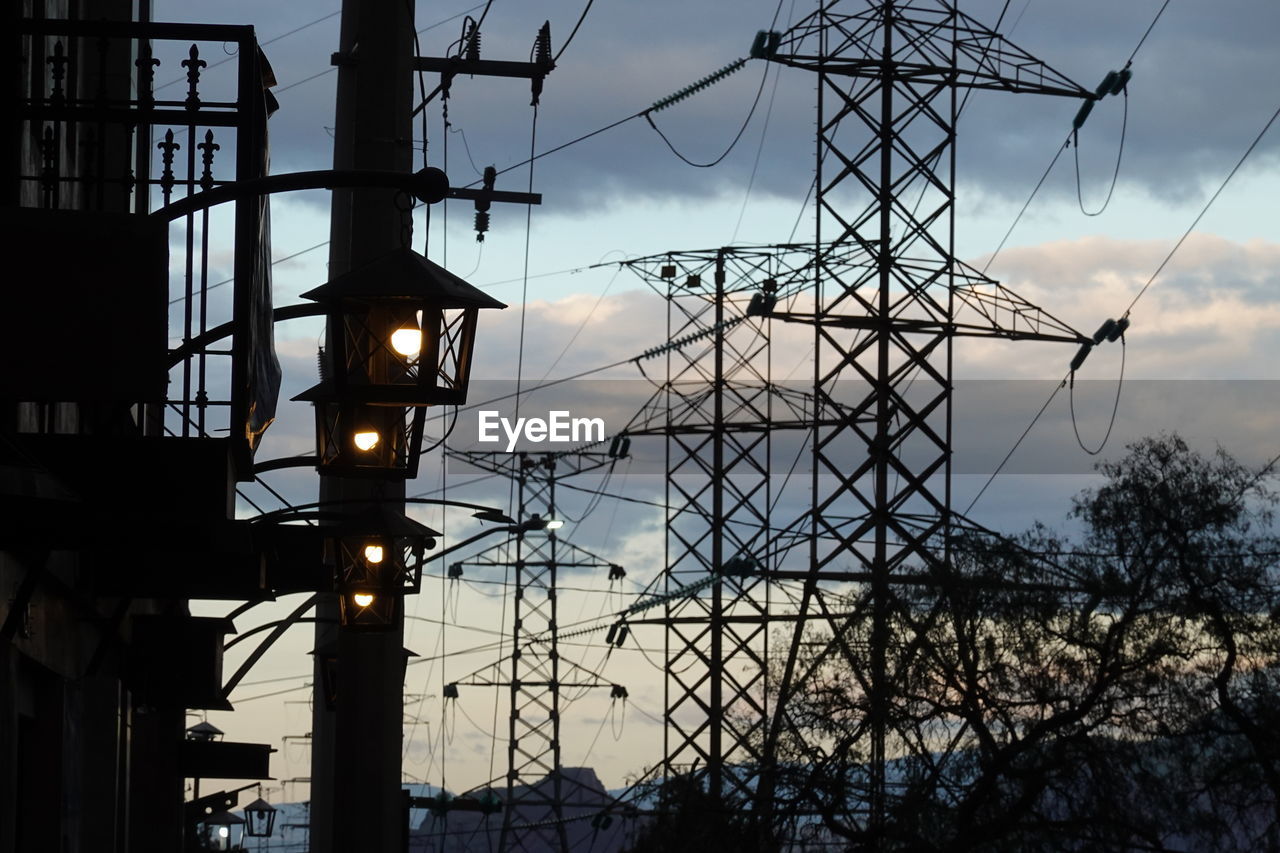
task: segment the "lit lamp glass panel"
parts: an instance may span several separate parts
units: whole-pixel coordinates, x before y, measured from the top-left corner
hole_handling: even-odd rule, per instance
[[[315,404],[317,443],[317,467],[320,472],[346,476],[369,476],[399,478],[410,478],[416,475],[421,448],[422,430],[425,423],[425,409],[418,408],[345,403],[335,399],[332,385],[323,383],[295,399],[309,399]]]
[[[277,812],[276,808],[259,796],[255,801],[246,806],[243,810],[246,822],[245,827],[245,835],[249,837],[268,838],[272,836]]]
[[[409,407],[465,403],[479,310],[506,306],[407,247],[392,252],[336,278],[302,295],[328,306],[331,328],[343,331],[331,338],[331,350],[322,354],[338,399],[348,403]]]
[[[410,367],[415,366],[423,348],[423,333],[415,321],[397,325],[396,329],[391,333],[390,342],[392,350]]]
[[[340,598],[342,624],[350,627],[371,628],[391,626],[403,597],[420,589],[421,568],[426,549],[434,547],[436,532],[404,516],[402,512],[379,509],[374,509],[344,520],[326,539],[326,561],[334,569],[334,587]]]
[[[345,627],[364,630],[389,630],[395,623],[404,596],[372,589],[359,589],[340,594],[340,623]]]
[[[413,553],[413,544],[404,539],[354,535],[334,539],[338,588],[353,590],[357,588],[371,590],[385,589],[394,592],[416,591],[415,561],[422,555]]]
[[[345,302],[342,318],[345,335],[342,366],[343,379],[338,382],[350,392],[352,397],[374,405],[415,405],[425,394],[431,382],[430,370],[422,370],[433,363],[435,339],[421,326],[422,309],[417,301],[402,300],[395,302],[365,304]]]

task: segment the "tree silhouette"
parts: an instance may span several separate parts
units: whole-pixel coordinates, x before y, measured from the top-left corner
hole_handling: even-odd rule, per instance
[[[1013,538],[974,530],[949,542],[951,558],[926,568],[931,584],[895,586],[889,629],[890,692],[887,815],[879,829],[867,820],[870,607],[863,592],[847,596],[849,617],[835,630],[810,629],[800,650],[798,687],[788,698],[772,767],[778,778],[771,808],[777,820],[798,814],[818,815],[825,830],[857,850],[1280,850],[1280,588],[1269,468],[1252,471],[1221,450],[1210,458],[1193,452],[1174,434],[1130,444],[1125,458],[1099,467],[1105,483],[1077,497],[1071,515],[1082,530],[1071,543],[1040,526]]]
[[[757,832],[742,808],[743,804],[728,799],[718,798],[706,789],[702,775],[691,773],[665,779],[655,786],[656,802],[655,815],[640,833],[627,853],[770,853],[778,848],[767,837]]]

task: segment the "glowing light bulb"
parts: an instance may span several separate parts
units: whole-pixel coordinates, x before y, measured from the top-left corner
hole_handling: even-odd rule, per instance
[[[563,520],[555,519],[548,519],[546,522],[545,529],[550,530],[556,530],[562,528],[565,523]]]
[[[379,444],[380,436],[376,431],[368,430],[364,430],[355,433],[353,437],[353,441],[356,447],[362,451],[370,451]]]
[[[364,556],[367,562],[371,564],[377,564],[382,562],[384,558],[384,550],[381,545],[371,544],[364,547]]]
[[[225,826],[218,827],[218,835],[222,838],[227,838],[229,835],[229,828]]]
[[[421,352],[423,336],[421,330],[415,327],[410,326],[398,329],[392,333],[390,340],[391,346],[397,353],[410,359],[415,359]]]
[[[351,597],[356,605],[362,608],[367,608],[374,602],[374,595],[370,593],[356,593]]]

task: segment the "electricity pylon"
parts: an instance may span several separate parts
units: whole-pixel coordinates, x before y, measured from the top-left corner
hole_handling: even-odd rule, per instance
[[[665,612],[660,616],[631,620],[631,624],[654,623],[664,626],[666,665],[663,772],[666,778],[699,766],[713,795],[749,796],[766,718],[769,590],[763,580],[773,537],[769,526],[775,495],[770,469],[775,434],[784,428],[808,429],[812,398],[807,389],[789,389],[771,382],[769,312],[810,284],[813,246],[781,245],[671,252],[623,263],[668,302],[668,344],[648,351],[645,360],[662,358],[666,378],[625,430],[627,436],[662,436],[666,455]]]
[[[587,689],[612,685],[560,654],[557,584],[561,570],[607,569],[611,580],[622,577],[621,567],[559,538],[556,485],[561,478],[605,467],[617,461],[606,453],[581,450],[552,453],[449,451],[449,457],[514,480],[518,497],[517,528],[509,540],[453,564],[449,570],[450,577],[461,577],[465,567],[501,568],[511,574],[513,591],[510,679],[484,684],[509,690],[508,762],[502,824],[498,852],[553,848],[568,853],[569,844],[565,826],[564,806],[575,804],[568,789],[574,781],[561,773],[561,695],[564,688]],[[542,526],[529,523],[536,516]]]
[[[818,9],[785,33],[770,60],[817,74],[817,252],[811,309],[776,317],[813,326],[815,411],[823,414],[814,423],[808,566],[770,574],[804,583],[767,733],[758,805],[766,810],[773,795],[779,739],[788,725],[785,704],[801,684],[796,664],[807,621],[822,618],[835,640],[830,653],[845,656],[852,682],[864,684],[869,718],[854,734],[866,756],[865,788],[855,794],[864,807],[867,849],[881,847],[886,813],[886,758],[911,749],[905,741],[893,743],[890,721],[912,653],[912,637],[889,635],[890,615],[905,606],[900,598],[911,563],[927,567],[949,564],[948,533],[956,521],[951,506],[952,343],[959,335],[1079,343],[1082,335],[959,261],[954,257],[955,137],[959,92],[968,88],[1093,99],[1090,93],[944,0],[823,0]],[[857,585],[855,614],[835,617],[822,596],[832,582]],[[854,622],[865,626],[865,654],[842,639]]]

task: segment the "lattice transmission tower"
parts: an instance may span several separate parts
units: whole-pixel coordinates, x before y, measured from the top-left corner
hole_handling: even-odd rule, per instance
[[[783,734],[803,739],[805,732],[788,730],[787,698],[804,685],[796,665],[808,622],[820,621],[834,639],[826,654],[843,656],[853,684],[864,684],[868,719],[854,733],[865,756],[865,778],[854,795],[861,803],[872,850],[880,843],[886,808],[886,758],[914,748],[888,724],[914,653],[913,638],[889,631],[891,615],[905,609],[902,591],[929,585],[930,568],[949,564],[948,534],[957,522],[951,506],[952,350],[955,337],[968,336],[1080,343],[1081,334],[959,261],[954,255],[955,135],[960,92],[971,88],[1087,99],[1095,96],[944,0],[827,0],[785,34],[771,60],[817,74],[816,256],[811,306],[774,316],[813,327],[815,420],[812,444],[812,505],[807,515],[808,565],[771,571],[770,577],[804,583],[766,735],[757,807],[768,810],[774,791],[777,748]],[[824,596],[842,584],[838,606]],[[858,644],[848,635],[858,625]]]
[[[775,489],[770,472],[776,436],[781,429],[810,429],[812,396],[805,387],[790,388],[771,382],[770,311],[791,301],[812,282],[813,246],[778,245],[670,252],[623,263],[667,302],[667,345],[648,351],[649,359],[661,359],[662,383],[624,431],[631,437],[662,437],[665,451],[665,567],[662,581],[667,603],[662,614],[630,621],[662,625],[665,633],[664,776],[669,777],[696,767],[705,772],[710,791],[744,796],[750,794],[750,768],[757,765],[769,695],[765,686],[770,598],[763,570],[769,558]]]
[[[450,565],[450,577],[460,577],[467,566],[504,570],[510,574],[513,594],[509,680],[490,682],[466,682],[507,689],[509,696],[508,733],[508,768],[498,851],[557,850],[569,853],[565,807],[599,802],[597,792],[577,796],[576,781],[562,773],[561,711],[563,690],[614,687],[590,670],[560,654],[557,586],[561,570],[607,569],[611,581],[623,577],[622,567],[564,540],[557,529],[530,528],[513,532],[510,539]],[[514,483],[517,500],[517,524],[524,525],[534,518],[559,521],[556,488],[558,480],[613,465],[617,460],[604,452],[578,450],[555,453],[449,451],[447,455],[468,465],[506,477]]]

